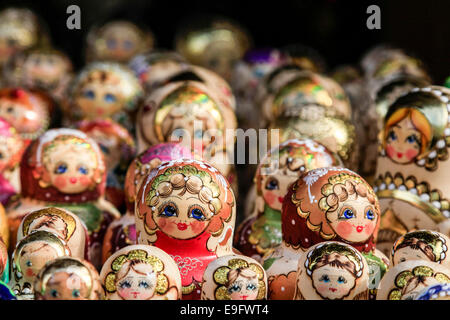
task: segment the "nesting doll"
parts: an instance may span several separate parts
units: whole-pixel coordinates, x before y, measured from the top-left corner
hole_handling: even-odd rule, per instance
[[[41,89],[51,94],[58,102],[64,98],[65,92],[73,76],[72,74],[73,68],[72,63],[68,56],[63,52],[49,47],[39,47],[30,49],[15,55],[7,63],[3,70],[3,74],[6,82],[12,86],[19,86],[32,89]]]
[[[84,222],[89,232],[89,260],[97,267],[101,266],[101,244],[108,225],[115,219],[119,218],[120,214],[115,207],[104,199],[106,173],[102,155],[98,144],[89,138],[81,131],[66,128],[49,130],[30,146],[23,157],[21,164],[21,178],[22,190],[20,199],[11,203],[7,210],[11,235],[11,241],[15,240],[18,227],[24,216],[29,212],[50,206],[54,206],[66,209],[74,213]]]
[[[367,300],[369,295],[369,267],[365,259],[362,254],[351,246],[342,242],[328,241],[310,247],[301,257],[298,262],[298,267],[296,285],[295,300]]]
[[[11,273],[11,286],[15,295],[20,299],[27,300],[32,300],[34,296],[33,284],[36,277],[40,271],[48,261],[51,261],[59,257],[70,256],[71,252],[65,241],[53,233],[41,230],[30,234],[17,243],[12,256]]]
[[[216,72],[226,79],[230,79],[233,66],[243,56],[250,46],[250,38],[246,31],[240,26],[233,22],[220,19],[208,18],[202,17],[202,25],[197,26],[190,28],[186,28],[186,24],[183,24],[183,29],[178,32],[175,41],[176,50],[189,60],[193,64],[200,65]]]
[[[41,230],[53,233],[65,241],[71,252],[71,256],[83,259],[88,255],[86,250],[89,243],[88,231],[86,227],[79,217],[67,210],[55,207],[48,207],[31,212],[24,217],[19,227],[17,234],[17,243],[30,234],[36,231]]]
[[[47,130],[50,123],[49,106],[44,102],[42,98],[28,90],[17,88],[4,88],[0,90],[0,116],[10,123],[17,131],[28,145],[30,141],[34,140]]]
[[[371,298],[375,295],[379,281],[386,271],[389,261],[384,254],[375,249],[375,240],[380,223],[380,209],[377,197],[373,189],[364,179],[354,172],[344,168],[331,167],[311,170],[303,175],[290,187],[283,203],[282,212],[282,220],[284,241],[294,248],[305,250],[311,246],[318,243],[331,240],[343,242],[351,245],[362,253],[369,264],[370,269],[370,280]]]
[[[179,142],[191,150],[198,159],[214,163],[221,173],[227,177],[232,184],[236,186],[236,177],[232,159],[234,144],[234,140],[226,136],[226,129],[236,129],[236,120],[233,110],[219,102],[214,92],[205,85],[196,81],[179,81],[167,85],[153,92],[148,98],[138,112],[136,128],[138,148],[139,153],[153,145],[166,142]]]
[[[34,282],[34,290],[35,300],[103,300],[104,295],[100,280],[100,276],[94,266],[87,261],[80,259],[66,256],[57,258],[46,263],[40,271]]]
[[[450,284],[438,284],[427,287],[423,290],[417,295],[415,300],[450,300]]]
[[[448,182],[450,166],[448,159],[448,147],[450,132],[449,118],[450,102],[450,90],[442,87],[434,86],[413,89],[399,98],[389,107],[384,122],[384,126],[380,134],[380,149],[377,166],[376,178],[374,188],[380,201],[381,211],[381,224],[377,242],[379,248],[388,255],[395,240],[400,236],[410,231],[422,229],[438,231],[448,236],[450,232],[450,204],[447,198],[450,193],[450,186]]]
[[[137,237],[139,244],[148,244],[153,245],[165,251],[174,259],[178,266],[182,277],[182,285],[183,299],[200,299],[201,283],[204,271],[209,263],[220,256],[232,254],[232,241],[236,215],[235,198],[229,183],[217,169],[202,161],[181,159],[164,163],[148,175],[139,188],[135,210]]]
[[[167,253],[156,247],[142,244],[140,245],[131,245],[123,248],[116,252],[105,262],[101,271],[101,280],[106,292],[106,299],[111,300],[180,300],[182,296],[182,289],[180,272],[176,263]]]
[[[437,232],[429,230],[417,230],[406,233],[395,242],[390,255],[390,266],[394,266],[406,261],[413,260],[423,260],[438,263],[450,268],[450,261],[448,251],[448,247],[450,240],[447,236]]]
[[[397,265],[389,269],[389,270],[381,280],[377,295],[377,300],[414,300],[422,290],[430,286],[440,284],[450,284],[450,269],[447,267],[433,262],[422,260],[408,260]]]
[[[262,266],[255,260],[246,256],[238,255],[226,255],[218,258],[211,262],[206,269],[203,276],[201,299],[204,300],[265,300],[267,297],[267,276]]]
[[[139,80],[135,76],[131,69],[118,63],[106,62],[95,62],[87,65],[80,71],[74,80],[69,90],[69,100],[66,109],[71,121],[85,119],[90,120],[111,118],[123,125],[128,129],[131,129],[131,124],[128,113],[135,109],[143,93]]]
[[[125,190],[126,212],[120,219],[112,222],[109,226],[105,235],[103,243],[102,257],[103,263],[113,253],[122,248],[129,245],[136,244],[136,237],[135,216],[134,212],[137,192],[142,181],[151,171],[159,166],[162,162],[184,158],[188,159],[192,157],[191,152],[186,148],[179,144],[171,143],[165,143],[151,147],[139,155],[130,165],[128,169],[125,181]]]
[[[109,119],[102,120],[88,120],[82,121],[76,124],[77,129],[86,133],[92,139],[98,143],[104,157],[107,172],[106,191],[106,200],[110,201],[117,208],[122,208],[124,205],[124,187],[125,175],[129,164],[132,160],[135,154],[135,146],[133,138],[129,132],[124,127]]]
[[[144,30],[133,23],[129,21],[115,20],[117,21],[111,21],[101,26],[96,26],[91,29],[87,36],[86,58],[88,62],[97,61],[108,61],[126,63],[136,55],[150,50],[154,47],[155,41],[153,34],[148,30]]]
[[[297,180],[301,174],[312,169],[323,167],[327,167],[341,164],[338,158],[323,146],[311,140],[289,140],[279,146],[274,148],[262,159],[261,163],[258,167],[255,179],[257,194],[255,201],[254,210],[253,214],[242,223],[236,233],[235,238],[235,246],[239,251],[248,256],[260,261],[263,255],[271,251],[277,246],[281,244],[282,237],[281,232],[281,209],[284,198],[290,185]]]
[[[0,120],[0,203],[6,205],[11,197],[20,191],[19,172],[19,164],[26,146],[24,141],[13,126],[1,117]],[[3,240],[8,241],[8,238]]]

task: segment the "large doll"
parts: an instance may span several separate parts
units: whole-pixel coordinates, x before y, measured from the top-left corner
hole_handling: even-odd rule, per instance
[[[288,140],[270,151],[261,161],[254,178],[257,193],[252,216],[246,219],[240,226],[235,236],[235,247],[245,255],[252,257],[260,261],[263,255],[271,251],[280,244],[282,239],[281,230],[281,207],[285,196],[291,183],[295,182],[301,174],[312,169],[337,165],[341,164],[340,159],[323,146],[311,140]]]
[[[109,119],[89,120],[82,121],[76,124],[77,129],[86,133],[92,139],[98,143],[104,157],[107,172],[106,193],[106,200],[110,201],[116,208],[121,209],[124,205],[124,183],[126,171],[135,154],[135,146],[133,138],[129,132],[121,125]]]
[[[201,283],[204,271],[209,263],[220,256],[232,254],[232,242],[236,213],[235,197],[229,183],[217,169],[206,163],[194,160],[181,159],[164,163],[149,174],[141,184],[136,199],[136,224],[138,243],[153,245],[167,252],[177,262],[182,278],[183,299],[200,299]]]
[[[101,280],[106,292],[106,299],[111,300],[180,300],[182,295],[180,272],[177,265],[171,257],[165,252],[157,247],[146,245],[131,245],[121,249],[113,254],[104,264],[101,273]]]
[[[434,86],[414,89],[399,98],[389,107],[384,122],[384,126],[380,134],[380,151],[378,160],[375,185],[374,189],[380,201],[381,211],[381,224],[378,239],[379,248],[388,254],[396,238],[407,232],[420,229],[425,229],[438,231],[448,236],[450,232],[450,205],[448,199],[450,192],[450,187],[448,183],[450,164],[448,160],[448,146],[450,133],[449,118],[449,108],[450,90],[442,87]]]
[[[101,244],[108,225],[115,219],[121,216],[115,207],[104,199],[106,173],[102,155],[98,145],[81,131],[70,129],[54,129],[48,131],[37,140],[28,148],[21,162],[21,178],[22,190],[20,199],[10,204],[7,209],[11,233],[11,241],[14,241],[20,223],[24,216],[31,211],[50,206],[55,206],[67,209],[79,216],[86,225],[89,232],[89,260],[99,268],[101,260]]]
[[[103,242],[102,259],[104,262],[114,252],[128,245],[136,244],[136,237],[135,216],[134,212],[135,208],[136,196],[141,183],[148,173],[159,166],[162,162],[184,158],[192,158],[190,151],[186,148],[179,144],[171,143],[163,143],[149,148],[138,156],[130,165],[127,171],[125,182],[125,194],[126,214],[119,219],[111,223],[108,228]]]
[[[20,191],[19,174],[19,164],[26,146],[25,143],[14,127],[10,125],[7,121],[0,117],[0,200],[1,204],[6,205],[11,197]]]

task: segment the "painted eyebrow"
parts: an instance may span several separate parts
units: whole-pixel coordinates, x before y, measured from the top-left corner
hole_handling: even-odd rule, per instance
[[[163,207],[164,208],[166,205],[170,204],[175,207],[175,208],[177,212],[177,217],[178,215],[178,206],[172,201],[169,200],[164,202],[160,205],[159,205],[158,209],[159,213]]]

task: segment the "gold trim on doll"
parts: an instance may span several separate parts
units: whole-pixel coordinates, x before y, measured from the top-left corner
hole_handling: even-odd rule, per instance
[[[236,258],[228,260],[228,266],[222,266],[215,270],[213,276],[214,281],[218,286],[213,293],[216,300],[241,300],[239,299],[234,299],[230,296],[239,288],[233,286],[239,277],[244,278],[249,282],[256,279],[257,285],[255,289],[258,289],[257,294],[254,300],[263,300],[266,294],[266,288],[264,278],[264,272],[261,267],[253,263],[249,263],[245,260]],[[253,289],[255,285],[254,283],[250,283]]]
[[[398,274],[395,279],[394,286],[395,286],[389,293],[387,299],[390,300],[412,300],[416,297],[410,295],[420,286],[426,287],[437,283],[450,283],[450,279],[448,275],[440,272],[435,272],[431,267],[425,266],[417,266],[411,270],[406,270]]]
[[[437,170],[438,164],[438,160],[443,161],[448,158],[448,151],[447,149],[450,144],[450,127],[448,118],[450,106],[449,100],[450,93],[443,88],[435,86],[420,88],[415,88],[400,97],[390,106],[385,118],[384,124],[384,128],[380,133],[380,139],[382,142],[380,148],[380,155],[389,157],[393,162],[401,164],[406,164],[414,162],[419,166],[431,171]]]
[[[293,188],[295,192],[292,195],[292,202],[296,205],[298,215],[307,220],[306,222],[309,229],[320,233],[321,237],[327,240],[333,239],[338,233],[332,226],[333,221],[329,217],[330,213],[336,212],[339,208],[341,202],[345,202],[349,197],[354,196],[356,200],[360,197],[366,198],[369,204],[364,210],[364,214],[367,215],[367,219],[374,221],[374,231],[379,223],[380,209],[377,197],[371,187],[361,177],[347,169],[341,168],[322,168],[310,171],[300,178],[300,182],[305,184],[304,190],[298,194],[299,183],[295,184]],[[343,171],[330,176],[327,183],[321,187],[321,199],[316,199],[316,195],[311,194],[311,186],[322,176],[327,174],[329,170],[334,171]],[[348,220],[355,216],[351,207],[344,205],[338,213],[338,220],[343,214]],[[369,238],[371,234],[366,237]]]
[[[111,266],[112,271],[108,273],[105,279],[105,287],[107,292],[112,293],[116,292],[118,283],[121,280],[126,276],[131,269],[140,274],[150,277],[154,277],[155,283],[155,293],[162,296],[175,287],[169,287],[169,279],[164,273],[164,262],[156,256],[150,255],[145,250],[137,249],[136,250],[132,250],[125,254],[119,256],[112,261]],[[152,271],[143,274],[142,271],[136,270],[139,264],[144,264],[150,266]],[[122,268],[126,267],[126,271]]]

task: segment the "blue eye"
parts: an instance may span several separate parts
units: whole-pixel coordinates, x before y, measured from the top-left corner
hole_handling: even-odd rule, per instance
[[[407,137],[406,140],[408,143],[412,144],[417,143],[418,140],[416,136],[415,135],[411,135]]]
[[[149,286],[147,282],[143,281],[139,282],[139,287],[146,289],[150,287]]]
[[[50,295],[55,298],[59,296],[57,295],[59,295],[57,290],[53,289],[50,291]]]
[[[90,99],[94,99],[95,97],[95,92],[91,90],[88,90],[84,92],[83,95],[85,98]]]
[[[88,174],[88,169],[86,167],[82,166],[81,165],[78,169],[78,170],[81,174],[86,175]]]
[[[28,260],[26,262],[26,266],[29,267],[31,267],[32,266],[32,262]]]
[[[330,281],[329,277],[327,276],[329,275],[324,275],[318,280],[326,283],[329,283]]]
[[[78,289],[74,289],[73,291],[72,289],[72,295],[75,299],[76,298],[80,297],[80,293]]]
[[[397,140],[397,137],[395,133],[393,132],[395,131],[390,131],[388,135],[389,138],[394,141]]]
[[[347,282],[345,278],[341,276],[339,276],[338,281],[338,283],[343,284],[341,283],[346,283]]]
[[[117,101],[115,100],[117,100],[115,95],[108,93],[106,95],[105,93],[104,100],[109,103],[113,103]]]
[[[110,153],[109,148],[103,145],[104,144],[99,144],[99,146],[102,152],[106,154],[109,154]]]
[[[119,284],[120,288],[129,288],[131,287],[131,283],[130,282],[126,280],[127,281],[124,281]]]
[[[278,181],[275,179],[273,178],[269,180],[266,184],[266,189],[271,190],[279,189]]]
[[[342,217],[346,218],[344,219],[349,219],[354,218],[354,214],[352,210],[350,209],[345,209],[343,213],[343,216]]]
[[[124,48],[128,50],[132,49],[134,45],[133,44],[131,41],[126,40],[125,42],[124,40]]]
[[[247,290],[253,291],[257,289],[256,285],[252,283],[251,283],[247,285]]]
[[[198,208],[195,208],[191,210],[191,217],[197,220],[204,220],[205,218],[205,217],[202,210]]]
[[[54,172],[57,174],[63,174],[68,171],[66,170],[68,169],[66,164],[64,162],[63,164],[59,164],[56,168]]]
[[[239,292],[241,289],[241,288],[238,284],[234,284],[229,288],[229,292],[231,293],[235,292]]]
[[[370,220],[374,220],[375,216],[374,212],[370,209],[366,211],[366,218]]]
[[[161,213],[160,215],[168,217],[176,216],[177,212],[175,207],[172,205],[167,205]]]
[[[114,49],[116,46],[116,40],[114,39],[108,39],[107,42],[107,47],[110,49]]]

